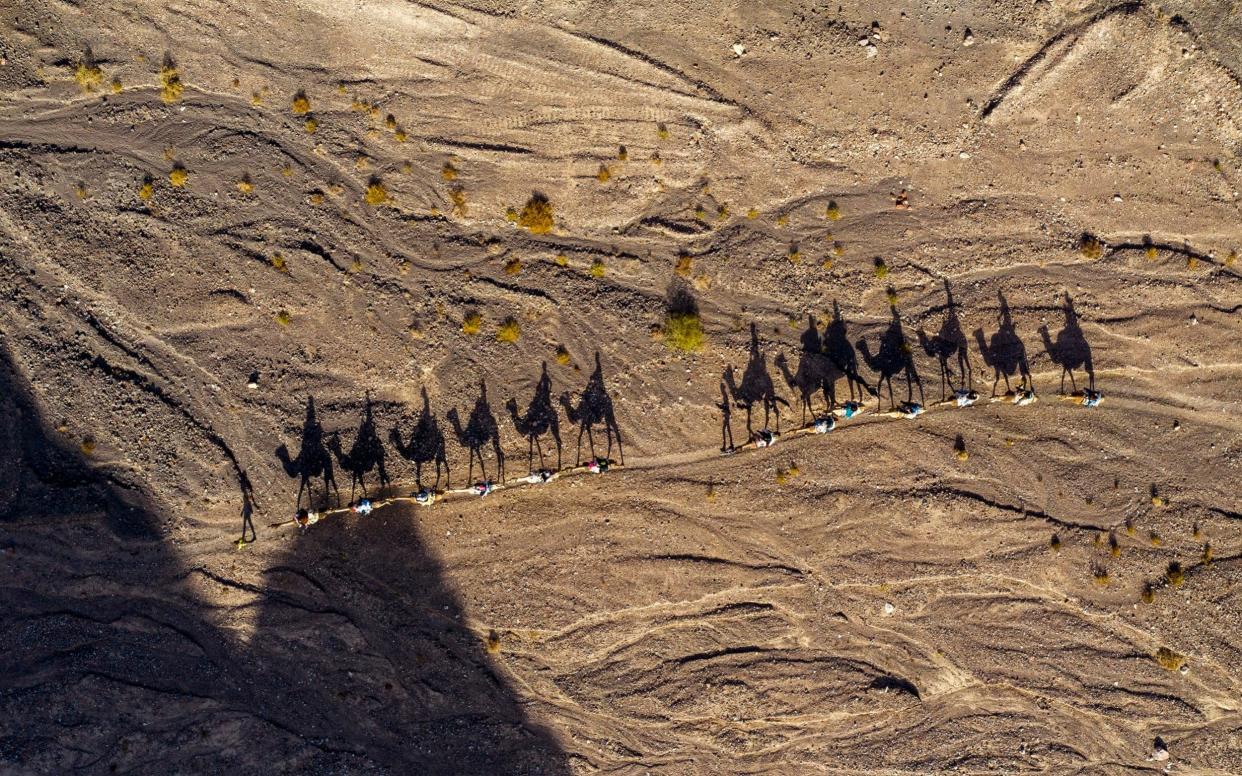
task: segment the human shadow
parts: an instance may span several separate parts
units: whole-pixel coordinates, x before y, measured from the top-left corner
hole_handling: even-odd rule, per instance
[[[496,462],[498,480],[503,482],[505,476],[504,467],[504,455],[500,442],[498,424],[487,397],[486,381],[480,380],[480,394],[464,427],[456,408],[450,409],[447,415],[449,421],[459,442],[468,449],[468,479],[473,481],[473,463],[476,457],[479,462],[483,480],[488,481],[483,453],[484,445],[491,444]]]
[[[822,393],[827,413],[836,406],[835,386],[838,379],[844,375],[826,355],[815,315],[808,315],[807,327],[800,337],[801,351],[796,372],[790,372],[788,360],[783,352],[773,359],[787,385],[798,393],[802,412],[802,421],[805,425],[808,412],[814,418],[813,398],[816,393]]]
[[[591,454],[594,459],[596,454],[593,438],[593,427],[598,424],[602,424],[606,435],[607,445],[606,457],[610,460],[614,436],[619,453],[620,461],[624,465],[622,437],[616,420],[613,402],[606,388],[603,375],[600,354],[596,350],[595,357],[595,369],[589,379],[587,384],[579,396],[576,404],[572,402],[568,391],[561,394],[560,401],[570,422],[579,425],[576,459],[577,464],[581,464],[581,444],[583,433],[587,436]]]
[[[422,392],[423,406],[408,443],[403,442],[399,426],[394,426],[390,432],[390,438],[399,455],[405,459],[414,462],[416,486],[420,492],[424,489],[421,477],[422,469],[425,464],[434,463],[436,468],[436,479],[432,489],[439,489],[442,467],[444,472],[445,488],[449,487],[450,472],[446,452],[445,438],[431,409],[427,391],[423,387]]]
[[[555,443],[557,455],[557,471],[562,467],[562,442],[560,434],[558,411],[553,401],[551,380],[545,361],[542,366],[542,372],[531,401],[524,414],[519,414],[516,398],[510,398],[506,405],[517,431],[528,439],[528,470],[533,471],[534,453],[538,452],[541,470],[545,468],[540,438],[546,433],[550,433]]]
[[[986,366],[994,369],[994,379],[991,396],[996,397],[996,389],[1001,379],[1005,381],[1007,394],[1013,392],[1009,377],[1020,376],[1020,387],[1025,390],[1031,388],[1031,376],[1024,345],[1017,333],[1008,303],[1002,291],[998,291],[999,310],[998,315],[998,329],[989,340],[985,338],[983,329],[975,329],[974,335],[978,348]]]
[[[914,362],[912,349],[905,335],[903,325],[896,305],[890,305],[891,316],[889,324],[881,337],[877,352],[873,355],[865,339],[860,338],[857,343],[858,351],[870,369],[878,374],[877,387],[881,384],[887,384],[890,397],[890,408],[896,407],[892,378],[899,373],[903,373],[907,389],[907,402],[913,401],[913,389],[918,388],[920,404],[924,402],[923,388]],[[878,389],[876,395],[878,409],[880,401]]]
[[[299,478],[299,487],[295,510],[301,508],[303,490],[307,492],[309,505],[314,506],[312,480],[319,477],[324,479],[324,494],[323,499],[326,504],[330,489],[336,493],[336,503],[340,504],[340,494],[335,479],[331,455],[324,442],[324,430],[316,416],[314,396],[308,398],[299,451],[296,457],[290,457],[287,446],[282,443],[275,452],[287,476]]]
[[[837,371],[844,375],[847,381],[850,401],[863,401],[867,395],[876,395],[876,390],[868,384],[859,372],[856,352],[848,337],[846,322],[842,317],[838,302],[833,300],[833,317],[826,327],[821,340],[824,353]]]
[[[1091,348],[1079,323],[1079,318],[1070,295],[1065,291],[1062,309],[1065,320],[1063,328],[1057,333],[1055,342],[1051,339],[1046,325],[1040,327],[1039,332],[1045,348],[1051,360],[1062,368],[1060,392],[1064,395],[1066,375],[1070,378],[1072,390],[1077,391],[1074,370],[1083,369],[1088,377],[1087,390],[1095,390],[1095,376]]]
[[[242,523],[241,535],[238,541],[239,547],[257,540],[257,535],[253,521],[254,504],[253,493],[253,488],[247,473],[239,470],[238,477],[242,500],[242,506],[240,512]]]
[[[244,776],[273,773],[570,774],[568,757],[551,734],[531,719],[493,656],[506,650],[510,631],[481,638],[439,560],[409,516],[334,517],[294,536],[247,560],[267,569],[252,581],[236,563],[195,550],[193,561],[180,556],[168,527],[182,510],[166,508],[81,451],[46,421],[27,379],[16,369],[0,333],[0,555],[0,562],[21,568],[0,586],[5,627],[0,629],[0,676],[12,679],[0,697],[0,773],[229,773]]]
[[[348,452],[343,450],[339,433],[335,432],[329,437],[327,445],[334,455],[342,469],[351,473],[351,487],[350,504],[354,501],[355,489],[360,486],[364,497],[368,497],[366,475],[376,469],[381,489],[390,483],[385,466],[385,451],[377,430],[373,414],[372,402],[368,394],[365,400],[363,415],[351,446]]]
[[[920,328],[917,333],[921,347],[926,354],[936,358],[940,368],[941,378],[942,400],[947,398],[949,390],[957,390],[956,380],[960,380],[961,390],[969,390],[973,388],[973,374],[968,351],[969,343],[958,315],[959,304],[954,301],[950,284],[947,278],[944,282],[946,297],[945,316],[938,332],[930,337]],[[956,360],[956,372],[951,364],[951,360]]]
[[[755,405],[760,405],[764,412],[764,430],[768,430],[773,414],[776,421],[775,431],[779,434],[780,426],[779,408],[782,404],[789,408],[789,402],[776,394],[775,387],[766,363],[766,357],[760,346],[757,323],[751,322],[751,339],[748,360],[740,383],[729,382],[728,386],[737,406],[746,411],[748,438],[753,436],[753,413]],[[733,373],[729,370],[726,374],[731,378]]]
[[[729,386],[735,382],[733,374],[733,367],[729,364],[722,375],[720,384],[721,400],[716,406],[722,412],[722,424],[721,429],[722,439],[721,452],[732,451],[735,447],[732,434],[731,421],[733,402],[729,393]]]

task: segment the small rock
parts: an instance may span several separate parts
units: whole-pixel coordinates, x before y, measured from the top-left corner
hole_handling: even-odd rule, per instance
[[[1121,196],[1119,193],[1115,193],[1112,199],[1113,203],[1120,203],[1123,201]]]
[[[1162,738],[1158,736],[1154,739],[1153,748],[1152,759],[1156,761],[1163,761],[1168,760],[1170,756],[1168,751],[1167,746]]]
[[[883,607],[883,611],[885,616],[891,616],[895,610],[895,606],[890,602],[886,602]]]
[[[969,153],[968,153],[964,151],[959,153],[959,158],[964,160],[969,159],[971,158]]]
[[[741,42],[733,44],[732,49],[734,53],[737,57],[743,56],[746,52],[746,48]]]
[[[971,30],[968,28],[966,28],[963,39],[962,44],[965,47],[969,47],[974,45],[974,37]]]

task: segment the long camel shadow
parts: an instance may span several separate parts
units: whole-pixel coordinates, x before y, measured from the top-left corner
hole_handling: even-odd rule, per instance
[[[890,305],[891,316],[889,324],[881,338],[877,352],[873,356],[865,339],[860,339],[857,344],[858,350],[870,369],[878,374],[877,385],[884,384],[888,386],[891,408],[896,406],[892,378],[899,373],[903,373],[907,388],[906,402],[912,401],[914,389],[918,388],[920,404],[924,401],[922,384],[914,362],[912,349],[906,337],[899,313],[895,305]],[[880,401],[877,389],[877,409]]]
[[[825,412],[831,412],[836,405],[835,383],[844,375],[827,356],[815,316],[808,315],[807,327],[800,337],[801,348],[796,372],[790,372],[788,358],[781,352],[774,361],[788,386],[799,394],[804,425],[808,413],[815,417],[813,398],[817,392],[822,393],[825,405]]]
[[[516,398],[511,398],[506,404],[516,430],[528,440],[528,470],[533,471],[533,461],[536,450],[538,453],[541,470],[545,468],[544,459],[540,438],[546,433],[550,433],[555,444],[557,457],[556,470],[562,467],[562,442],[560,434],[559,415],[552,397],[552,386],[546,362],[542,366],[542,372],[531,401],[525,413],[519,414]]]
[[[733,373],[730,369],[725,375],[730,379],[728,387],[737,406],[746,411],[748,439],[755,435],[753,428],[753,414],[755,405],[760,405],[764,413],[764,430],[768,430],[773,414],[776,420],[776,433],[780,432],[780,405],[789,406],[789,402],[776,394],[775,386],[767,366],[766,357],[760,345],[757,323],[751,322],[751,339],[747,364],[740,383],[731,382]]]
[[[299,479],[299,490],[295,509],[301,507],[302,494],[305,489],[308,495],[308,502],[311,506],[315,505],[312,482],[316,478],[323,478],[324,497],[322,501],[326,502],[330,490],[335,492],[338,505],[340,500],[339,489],[336,484],[331,454],[324,441],[324,430],[316,414],[314,397],[307,399],[306,413],[300,437],[299,451],[296,457],[291,457],[286,444],[281,444],[275,452],[286,474]]]
[[[434,463],[436,467],[436,479],[432,489],[439,489],[442,467],[444,472],[445,488],[450,487],[449,479],[450,473],[446,450],[445,438],[431,409],[427,392],[424,387],[421,391],[423,406],[408,443],[403,441],[399,427],[395,426],[390,430],[390,439],[400,456],[414,463],[416,485],[419,491],[423,491],[422,474],[422,467],[427,464]]]
[[[947,398],[949,389],[956,391],[958,386],[954,383],[959,380],[963,391],[973,389],[973,372],[969,356],[969,342],[962,327],[958,312],[959,304],[954,301],[950,284],[947,278],[944,282],[946,296],[945,317],[938,332],[930,337],[920,328],[917,333],[921,347],[927,355],[936,358],[940,368],[941,380],[942,400]],[[953,365],[951,361],[956,361],[956,373]]]
[[[856,352],[848,337],[847,325],[841,314],[838,302],[833,300],[833,317],[826,327],[822,339],[822,346],[825,354],[838,371],[846,377],[851,401],[863,402],[867,395],[876,395],[876,389],[871,387],[859,373]]]
[[[20,569],[0,584],[0,605],[6,613],[0,631],[0,772],[45,773],[473,773],[569,775],[568,759],[551,734],[530,721],[480,635],[463,624],[469,619],[410,517],[396,512],[322,523],[314,530],[292,536],[273,556],[256,556],[267,572],[247,580],[219,559],[183,559],[164,526],[172,517],[166,509],[99,469],[74,445],[49,425],[0,333],[0,563]],[[495,639],[502,655],[507,633]],[[295,500],[291,482],[284,497]]]
[[[385,464],[385,451],[376,427],[371,399],[368,395],[365,400],[363,415],[348,453],[342,447],[339,433],[334,432],[329,438],[327,444],[341,468],[351,474],[350,503],[354,502],[356,488],[360,485],[363,497],[369,496],[366,484],[367,474],[376,469],[380,487],[385,487],[390,483]]]
[[[1014,376],[1020,376],[1020,388],[1025,389],[1031,388],[1031,375],[1024,344],[1017,333],[1008,302],[1002,292],[998,291],[998,329],[989,340],[985,338],[983,329],[975,329],[974,335],[979,350],[985,364],[994,370],[994,380],[992,388],[992,396],[996,396],[996,389],[1001,379],[1004,379],[1007,393],[1014,392],[1009,379]]]
[[[498,481],[503,481],[505,476],[505,459],[499,436],[499,426],[487,397],[486,381],[480,380],[480,394],[464,427],[456,408],[451,408],[447,414],[448,419],[460,444],[468,449],[468,479],[473,480],[473,461],[478,458],[483,480],[488,481],[483,453],[483,448],[490,443],[495,456]]]
[[[605,384],[600,355],[598,350],[595,354],[595,368],[575,405],[568,392],[561,393],[560,400],[570,422],[579,425],[579,432],[577,442],[576,465],[581,464],[581,444],[584,433],[587,437],[592,459],[597,456],[593,438],[594,425],[603,424],[607,445],[606,457],[610,460],[614,438],[619,452],[620,462],[624,464],[624,456],[622,438],[615,414],[614,404]]]
[[[1088,379],[1087,390],[1095,390],[1095,374],[1091,347],[1079,323],[1079,317],[1074,307],[1072,297],[1065,291],[1062,309],[1065,320],[1063,328],[1057,333],[1055,342],[1051,339],[1047,326],[1041,326],[1039,332],[1046,351],[1053,362],[1062,368],[1060,392],[1065,394],[1065,378],[1069,377],[1073,391],[1078,391],[1074,374],[1075,370],[1083,369]]]

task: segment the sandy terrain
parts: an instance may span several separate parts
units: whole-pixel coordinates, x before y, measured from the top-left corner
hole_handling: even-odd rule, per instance
[[[564,1],[473,5],[393,0],[63,0],[0,3],[0,773],[891,774],[1242,773],[1242,10],[1236,3],[630,3]],[[624,468],[427,507],[405,503],[327,518],[303,533],[286,523],[299,505],[335,504],[321,476],[300,493],[299,469],[329,447],[342,502],[349,502],[353,464],[382,448],[389,489],[408,496],[416,468],[391,438],[406,448],[424,408],[443,436],[447,482],[465,487],[478,476],[462,437],[478,438],[489,477],[528,473],[527,411],[533,396],[559,423],[564,465],[591,457],[576,418],[608,397],[624,446]],[[772,391],[786,432],[824,411],[824,385],[844,402],[853,357],[869,411],[825,436],[787,434],[771,449],[719,456],[723,429],[745,439],[753,400],[756,430]],[[679,312],[702,323],[703,345],[689,354],[668,345]],[[1029,373],[1041,401],[1026,407],[986,400]],[[985,400],[963,410],[937,404],[966,378]],[[1094,380],[1106,401],[1092,410],[1057,397]],[[920,394],[930,411],[912,422],[877,413]],[[551,204],[545,232],[527,205],[537,194]],[[408,455],[436,436],[425,422]],[[238,546],[248,514],[258,540]]]

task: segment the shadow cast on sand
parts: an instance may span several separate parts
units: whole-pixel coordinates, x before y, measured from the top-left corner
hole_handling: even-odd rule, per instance
[[[11,570],[0,589],[5,618],[0,633],[0,771],[55,773],[391,773],[568,775],[569,763],[553,736],[530,720],[467,615],[408,514],[341,519],[322,531],[286,535],[257,579],[232,578],[226,563],[189,562],[165,533],[166,511],[96,468],[45,420],[0,337],[0,562]],[[313,446],[317,422],[308,411]],[[294,466],[302,491],[305,470]]]
[[[976,329],[974,335],[979,350],[985,364],[994,370],[994,380],[992,388],[992,396],[996,396],[996,389],[1001,379],[1004,379],[1007,393],[1014,392],[1009,379],[1014,376],[1020,376],[1020,388],[1028,390],[1031,386],[1031,375],[1025,347],[1017,333],[1008,302],[1002,292],[998,291],[998,329],[989,340],[985,338],[983,329]]]
[[[1095,390],[1095,373],[1091,348],[1079,323],[1079,318],[1070,295],[1065,291],[1062,309],[1064,316],[1064,326],[1057,334],[1054,342],[1051,338],[1047,326],[1040,326],[1039,333],[1051,361],[1062,368],[1060,388],[1061,393],[1065,394],[1065,380],[1068,375],[1071,382],[1071,391],[1078,392],[1074,372],[1080,368],[1085,372],[1088,382],[1086,386],[1087,390]]]

